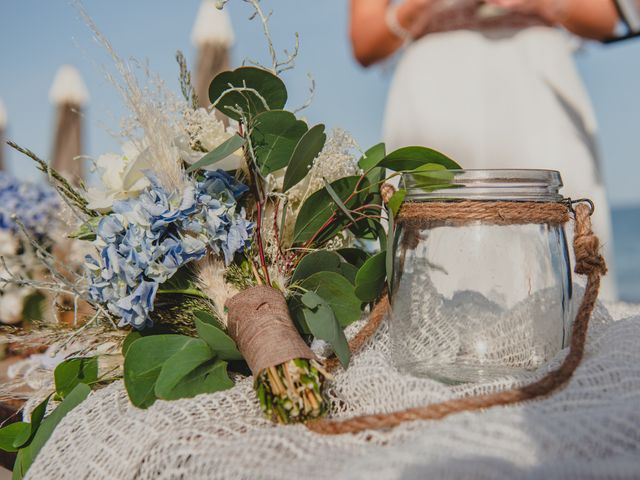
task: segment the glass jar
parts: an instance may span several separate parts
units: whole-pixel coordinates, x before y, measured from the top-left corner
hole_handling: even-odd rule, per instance
[[[571,272],[565,231],[562,225],[536,224],[498,225],[478,220],[465,223],[434,219],[411,227],[399,221],[394,266],[390,331],[393,359],[400,370],[419,376],[425,376],[449,383],[481,381],[536,368],[548,361],[567,345],[571,321]],[[404,202],[422,202],[450,200],[557,202],[562,200],[559,190],[562,184],[559,172],[544,170],[460,170],[439,172],[440,178],[447,178],[446,185],[439,187],[419,185],[411,174],[404,174],[400,186],[408,191]]]

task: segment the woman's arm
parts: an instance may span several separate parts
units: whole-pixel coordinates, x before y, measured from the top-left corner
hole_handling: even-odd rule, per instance
[[[351,39],[354,55],[360,64],[367,67],[387,57],[397,50],[403,44],[403,40],[389,29],[385,20],[390,0],[351,0],[351,16],[350,25]],[[414,29],[417,23],[424,19],[427,10],[432,0],[404,0],[395,10],[396,19],[400,26],[410,32]]]
[[[488,3],[516,11],[528,13],[536,13],[552,23],[561,25],[573,33],[583,37],[596,39],[600,40],[611,36],[618,20],[618,15],[615,7],[614,0],[485,0]]]

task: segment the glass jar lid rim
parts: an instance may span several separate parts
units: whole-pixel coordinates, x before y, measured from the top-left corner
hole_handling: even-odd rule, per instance
[[[559,191],[563,184],[560,172],[546,169],[462,169],[458,170],[427,170],[419,172],[409,172],[403,173],[400,186],[407,190],[408,196],[415,200],[427,200],[444,197],[454,199],[474,198],[534,201],[558,201],[563,198]]]

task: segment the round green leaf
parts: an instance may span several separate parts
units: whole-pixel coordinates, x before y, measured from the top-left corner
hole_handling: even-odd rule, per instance
[[[348,280],[338,273],[322,271],[314,274],[310,276],[301,282],[301,286],[306,289],[314,292],[329,304],[341,326],[345,327],[360,318],[362,302],[355,294],[354,287]]]
[[[97,380],[98,376],[98,361],[97,357],[80,357],[78,358],[72,358],[61,363],[54,369],[54,377],[56,392],[59,396],[63,398],[75,388],[80,383],[89,384]]]
[[[167,395],[163,398],[167,400],[173,400],[183,398],[191,398],[197,395],[207,393],[212,393],[228,389],[234,386],[233,382],[229,377],[227,371],[227,362],[215,358],[205,362],[183,377]]]
[[[281,109],[285,106],[287,99],[287,93],[286,88],[282,80],[272,73],[264,69],[255,67],[241,67],[231,71],[226,71],[221,73],[214,78],[209,87],[209,97],[211,102],[216,105],[217,109],[234,120],[240,120],[241,116],[232,109],[237,106],[243,110],[245,116],[252,117],[263,111]],[[231,88],[240,89],[230,91]]]
[[[14,422],[0,429],[0,449],[9,452],[16,452],[23,444],[19,439],[28,438],[31,432],[31,425],[26,422]]]
[[[164,363],[187,343],[194,339],[186,336],[170,334],[143,337],[133,342],[127,352],[124,363],[124,383],[131,402],[136,406],[142,408],[147,408],[155,402],[156,398],[154,391],[155,384]]]
[[[346,262],[334,251],[323,250],[319,250],[308,254],[299,262],[291,278],[291,282],[300,281],[315,273],[322,271],[329,271],[337,273],[348,279],[351,283],[355,283],[355,276],[357,272],[357,268]]]
[[[214,354],[221,359],[226,360],[240,360],[243,358],[232,338],[214,324],[200,320],[199,316],[200,312],[197,311],[195,321],[196,329],[200,338],[206,342]]]
[[[306,123],[298,119],[290,112],[282,110],[270,110],[256,116],[252,126],[251,139],[257,163],[263,175],[267,175],[288,165],[298,143],[304,134],[309,130]]]
[[[164,362],[162,366],[154,387],[154,393],[158,398],[167,399],[178,398],[173,391],[180,381],[202,364],[214,358],[215,354],[211,350],[205,341],[198,339],[190,338],[170,357]]]

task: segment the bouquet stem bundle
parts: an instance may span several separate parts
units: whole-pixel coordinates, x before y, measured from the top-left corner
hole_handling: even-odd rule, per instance
[[[281,423],[291,423],[319,417],[326,411],[326,405],[321,390],[322,383],[327,374],[317,362],[313,353],[300,336],[291,319],[286,301],[282,293],[271,287],[261,285],[244,290],[227,301],[226,306],[228,310],[228,330],[254,375],[256,388],[261,407],[267,416]]]

